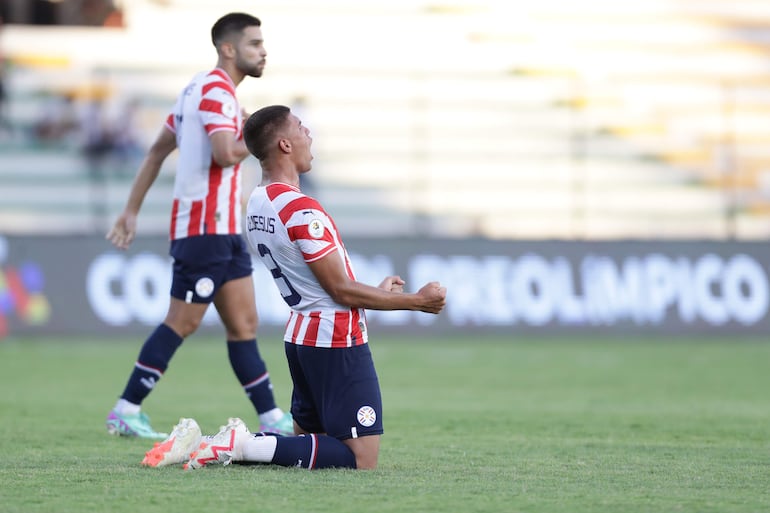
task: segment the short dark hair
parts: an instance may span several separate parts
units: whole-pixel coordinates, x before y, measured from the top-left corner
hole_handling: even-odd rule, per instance
[[[232,34],[242,32],[246,27],[255,26],[261,26],[261,21],[256,17],[249,14],[238,12],[234,12],[225,15],[216,21],[211,30],[212,45],[217,46],[226,38]]]
[[[286,123],[290,112],[290,108],[283,105],[274,105],[260,108],[250,116],[244,125],[243,130],[244,141],[248,149],[255,157],[261,161],[267,157],[271,147],[274,143],[276,134]]]

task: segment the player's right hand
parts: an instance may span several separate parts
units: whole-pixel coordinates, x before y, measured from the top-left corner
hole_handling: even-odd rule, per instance
[[[136,231],[136,216],[132,214],[123,212],[116,221],[111,230],[107,234],[105,238],[118,248],[124,250],[128,248],[134,239]]]
[[[403,293],[405,281],[401,277],[396,275],[397,276],[388,276],[379,284],[378,288],[392,292],[399,293]]]
[[[430,282],[423,286],[416,294],[423,299],[423,303],[420,306],[419,310],[424,312],[438,314],[444,307],[446,303],[446,287],[441,286],[439,282]]]

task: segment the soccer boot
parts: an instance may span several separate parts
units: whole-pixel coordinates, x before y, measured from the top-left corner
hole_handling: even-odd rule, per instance
[[[124,436],[163,440],[169,435],[168,434],[154,431],[150,424],[149,417],[143,412],[133,415],[120,414],[113,409],[109,414],[106,420],[106,427],[109,434]]]
[[[206,441],[201,442],[198,450],[192,453],[188,462],[184,467],[187,470],[200,468],[210,464],[215,464],[220,463],[224,465],[228,465],[234,460],[238,460],[242,459],[242,442],[252,436],[252,434],[242,420],[238,418],[229,418],[227,425],[221,427],[218,433]]]
[[[199,426],[195,420],[190,418],[180,418],[179,422],[173,429],[170,435],[162,442],[156,442],[151,450],[146,453],[144,458],[141,463],[143,466],[160,467],[176,464],[181,464],[185,463],[189,460],[191,453],[198,449],[201,441],[201,431]]]
[[[294,436],[294,424],[292,415],[287,412],[279,419],[274,423],[262,423],[260,426],[260,432],[276,434],[283,436]]]

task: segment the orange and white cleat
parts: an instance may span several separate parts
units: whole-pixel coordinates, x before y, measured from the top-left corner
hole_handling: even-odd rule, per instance
[[[200,449],[191,454],[188,462],[184,465],[184,469],[188,470],[201,468],[210,464],[220,464],[227,465],[234,461],[242,460],[242,446],[244,441],[252,436],[252,434],[242,420],[238,418],[229,418],[227,425],[221,427],[218,433],[206,441],[200,442]]]
[[[201,445],[202,434],[199,426],[195,420],[191,418],[180,418],[179,422],[164,441],[155,443],[152,449],[146,453],[144,458],[141,463],[143,466],[160,467],[176,464],[186,463],[189,459],[191,454]]]

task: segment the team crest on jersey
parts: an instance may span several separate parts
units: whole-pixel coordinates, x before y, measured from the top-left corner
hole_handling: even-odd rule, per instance
[[[357,413],[357,419],[360,424],[365,427],[371,427],[375,423],[377,418],[375,410],[370,406],[362,406]]]
[[[324,225],[319,219],[315,218],[308,223],[308,231],[310,235],[314,238],[319,239],[323,237],[324,233]]]
[[[236,107],[234,103],[232,102],[224,102],[222,105],[222,114],[230,118],[234,118],[236,114]]]
[[[195,285],[195,291],[198,296],[204,298],[209,297],[213,293],[214,289],[214,283],[212,279],[208,277],[203,277],[198,280]]]

